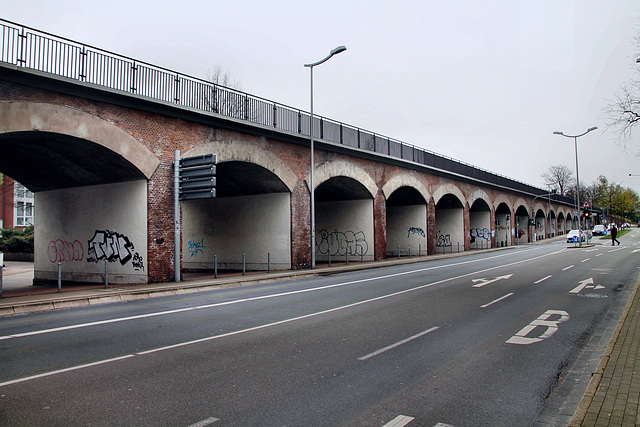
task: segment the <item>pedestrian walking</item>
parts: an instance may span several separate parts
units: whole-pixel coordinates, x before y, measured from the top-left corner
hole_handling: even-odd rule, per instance
[[[612,246],[616,244],[615,243],[616,241],[619,246],[620,244],[620,243],[617,239],[617,229],[615,224],[612,224],[611,232]]]

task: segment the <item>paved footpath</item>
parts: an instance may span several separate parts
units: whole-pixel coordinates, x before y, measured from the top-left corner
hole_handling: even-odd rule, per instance
[[[640,294],[637,287],[603,357],[571,422],[570,426],[640,426],[640,353],[638,349],[640,345]]]

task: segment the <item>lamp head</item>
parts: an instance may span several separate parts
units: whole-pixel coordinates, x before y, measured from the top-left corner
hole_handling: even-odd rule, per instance
[[[344,51],[348,49],[343,45],[342,45],[340,46],[339,46],[330,51],[331,56],[335,55]]]
[[[597,129],[597,127],[592,127],[588,129],[587,132],[589,132]]]
[[[553,134],[556,135],[563,135],[563,133],[559,131],[554,131]]]

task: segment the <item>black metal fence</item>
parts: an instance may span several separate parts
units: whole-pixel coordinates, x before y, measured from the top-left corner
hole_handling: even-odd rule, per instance
[[[18,66],[72,79],[181,106],[245,121],[283,131],[310,136],[310,113],[236,90],[140,61],[4,20],[0,19],[0,61]],[[330,119],[314,115],[314,138],[413,162],[531,194],[543,194],[545,190],[493,173],[463,162],[381,135]]]

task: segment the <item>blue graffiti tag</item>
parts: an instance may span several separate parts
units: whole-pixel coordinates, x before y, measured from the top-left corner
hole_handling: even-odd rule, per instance
[[[407,237],[409,238],[411,234],[418,234],[422,236],[422,237],[426,237],[424,230],[422,228],[414,227],[410,227],[408,230],[408,235]]]
[[[190,254],[190,256],[194,256],[198,254],[202,254],[205,247],[204,242],[202,237],[200,241],[194,240],[190,240],[188,243],[188,251]]]

